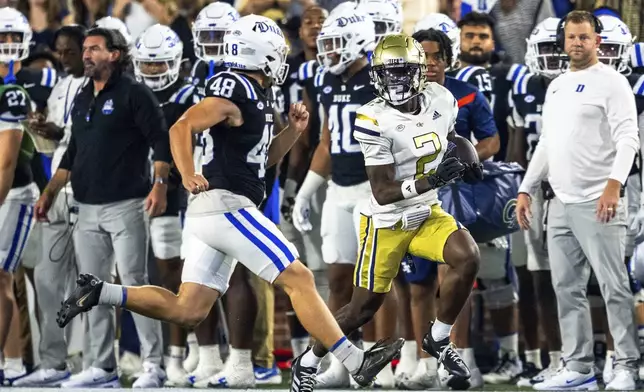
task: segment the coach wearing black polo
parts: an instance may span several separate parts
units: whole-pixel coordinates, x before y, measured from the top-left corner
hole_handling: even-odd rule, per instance
[[[144,210],[152,217],[165,212],[167,180],[170,158],[168,129],[158,101],[148,88],[123,72],[130,61],[126,42],[118,32],[100,28],[89,30],[83,45],[83,59],[86,76],[92,80],[76,96],[72,113],[72,130],[68,149],[56,173],[44,191],[36,206],[37,219],[46,220],[46,214],[57,194],[67,181],[71,180],[74,196],[79,204],[78,221],[74,230],[74,241],[79,272],[92,274],[109,281],[114,260],[123,284],[136,286],[148,284],[146,267],[148,242]],[[91,366],[61,385],[65,388],[114,387],[119,384],[114,352],[114,329],[112,307],[98,307],[88,313],[90,350]],[[141,354],[146,372],[135,383],[135,387],[161,387],[164,374],[160,367],[162,355],[161,326],[158,322],[135,314],[134,318],[142,347]],[[151,188],[148,164],[149,148],[154,150],[155,181]]]

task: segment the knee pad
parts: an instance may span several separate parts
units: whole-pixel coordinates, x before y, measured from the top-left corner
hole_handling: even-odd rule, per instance
[[[490,309],[502,309],[512,305],[518,302],[518,294],[513,285],[505,279],[478,279],[478,290],[485,302],[486,306]]]

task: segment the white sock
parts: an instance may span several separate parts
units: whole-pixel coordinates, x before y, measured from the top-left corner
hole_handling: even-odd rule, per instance
[[[373,347],[376,343],[376,342],[367,341],[363,341],[362,346],[364,351],[367,351]]]
[[[518,335],[519,334],[515,333],[510,335],[505,336],[498,339],[502,354],[503,353],[512,353],[515,357],[518,353]]]
[[[307,367],[315,367],[317,368],[324,357],[318,357],[313,351],[313,349],[310,349],[302,356],[301,361],[302,366]]]
[[[427,357],[429,358],[420,358],[419,362],[424,363],[426,369],[436,371],[438,368],[438,363],[436,358],[432,357]]]
[[[398,367],[401,367],[401,364],[405,366],[412,366],[417,360],[417,346],[416,341],[405,341],[405,343],[401,349],[400,360]]]
[[[228,360],[237,367],[248,367],[252,368],[252,351],[249,349],[238,349],[231,346],[230,349],[230,354]]]
[[[606,353],[606,362],[610,361],[612,362],[615,358],[615,351],[611,350],[607,350]]]
[[[436,319],[431,329],[431,333],[433,340],[437,342],[449,337],[453,325],[443,323],[437,319]]]
[[[562,352],[560,351],[550,351],[549,354],[550,363],[549,367],[557,369],[559,368],[561,364],[561,360]]]
[[[181,368],[183,361],[185,357],[186,348],[177,346],[169,346],[169,355],[167,363],[167,367],[176,367]]]
[[[196,335],[194,332],[187,334],[186,342],[189,348],[190,346],[191,350],[194,345],[195,350],[196,349],[198,345],[198,341],[197,340]]]
[[[527,350],[524,352],[526,360],[527,363],[531,363],[538,369],[542,369],[542,366],[540,349],[537,349],[533,350]]]
[[[336,342],[329,350],[347,369],[351,374],[355,374],[360,368],[362,364],[364,356],[364,352],[351,343],[345,336]],[[364,343],[365,349],[367,346],[367,342]]]
[[[308,346],[310,339],[309,337],[303,337],[299,338],[292,338],[291,340],[291,344],[293,353],[293,357],[296,358],[306,351],[306,349]]]
[[[219,345],[215,344],[215,345],[198,346],[199,358],[199,365],[215,367],[221,367],[222,363]],[[231,350],[231,356],[232,354],[232,348]]]
[[[476,360],[475,362],[474,349],[472,348],[463,348],[461,349],[457,348],[457,351],[463,360],[470,370],[472,369],[476,369],[477,367]]]
[[[109,305],[116,306],[124,306],[127,298],[127,291],[125,287],[120,285],[103,282],[103,284],[99,298],[99,304]]]
[[[4,363],[4,369],[21,370],[23,367],[23,359],[21,358],[12,358],[6,357]]]

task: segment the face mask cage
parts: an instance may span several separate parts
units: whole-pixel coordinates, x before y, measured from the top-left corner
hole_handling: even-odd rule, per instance
[[[7,63],[10,61],[18,61],[26,59],[29,55],[29,43],[24,43],[25,36],[24,32],[16,31],[5,31],[0,33],[0,62]]]
[[[139,59],[134,59],[134,66],[135,75],[139,81],[143,82],[154,91],[163,90],[177,80],[179,74],[180,60],[161,60]]]
[[[529,52],[526,60],[531,72],[548,76],[556,76],[562,73],[567,67],[568,61],[567,56],[559,52],[554,41],[545,41],[547,42],[542,42],[530,44]]]
[[[218,61],[223,59],[224,53],[224,46],[223,42],[226,31],[225,29],[200,29],[195,31],[194,37],[196,53],[197,57],[204,61]]]
[[[320,65],[328,69],[334,74],[339,74],[343,72],[348,64],[358,55],[356,54],[351,54],[347,49],[347,42],[345,38],[339,35],[329,35],[327,36],[318,37],[317,43],[318,49],[318,53],[317,58]]]
[[[400,105],[405,103],[418,94],[423,83],[426,70],[426,65],[403,63],[405,64],[383,65],[373,67],[372,74],[378,94],[388,102],[394,105]]]
[[[628,68],[627,53],[627,45],[622,43],[610,42],[602,42],[597,50],[598,56],[598,60],[607,65],[614,67],[619,72],[624,72]]]

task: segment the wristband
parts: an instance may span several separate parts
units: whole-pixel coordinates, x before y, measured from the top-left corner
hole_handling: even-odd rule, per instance
[[[325,183],[326,179],[322,176],[311,170],[309,170],[303,182],[297,195],[300,198],[311,199],[321,185]]]
[[[416,180],[406,180],[402,182],[401,189],[404,199],[408,199],[419,195],[418,194],[416,187]]]

